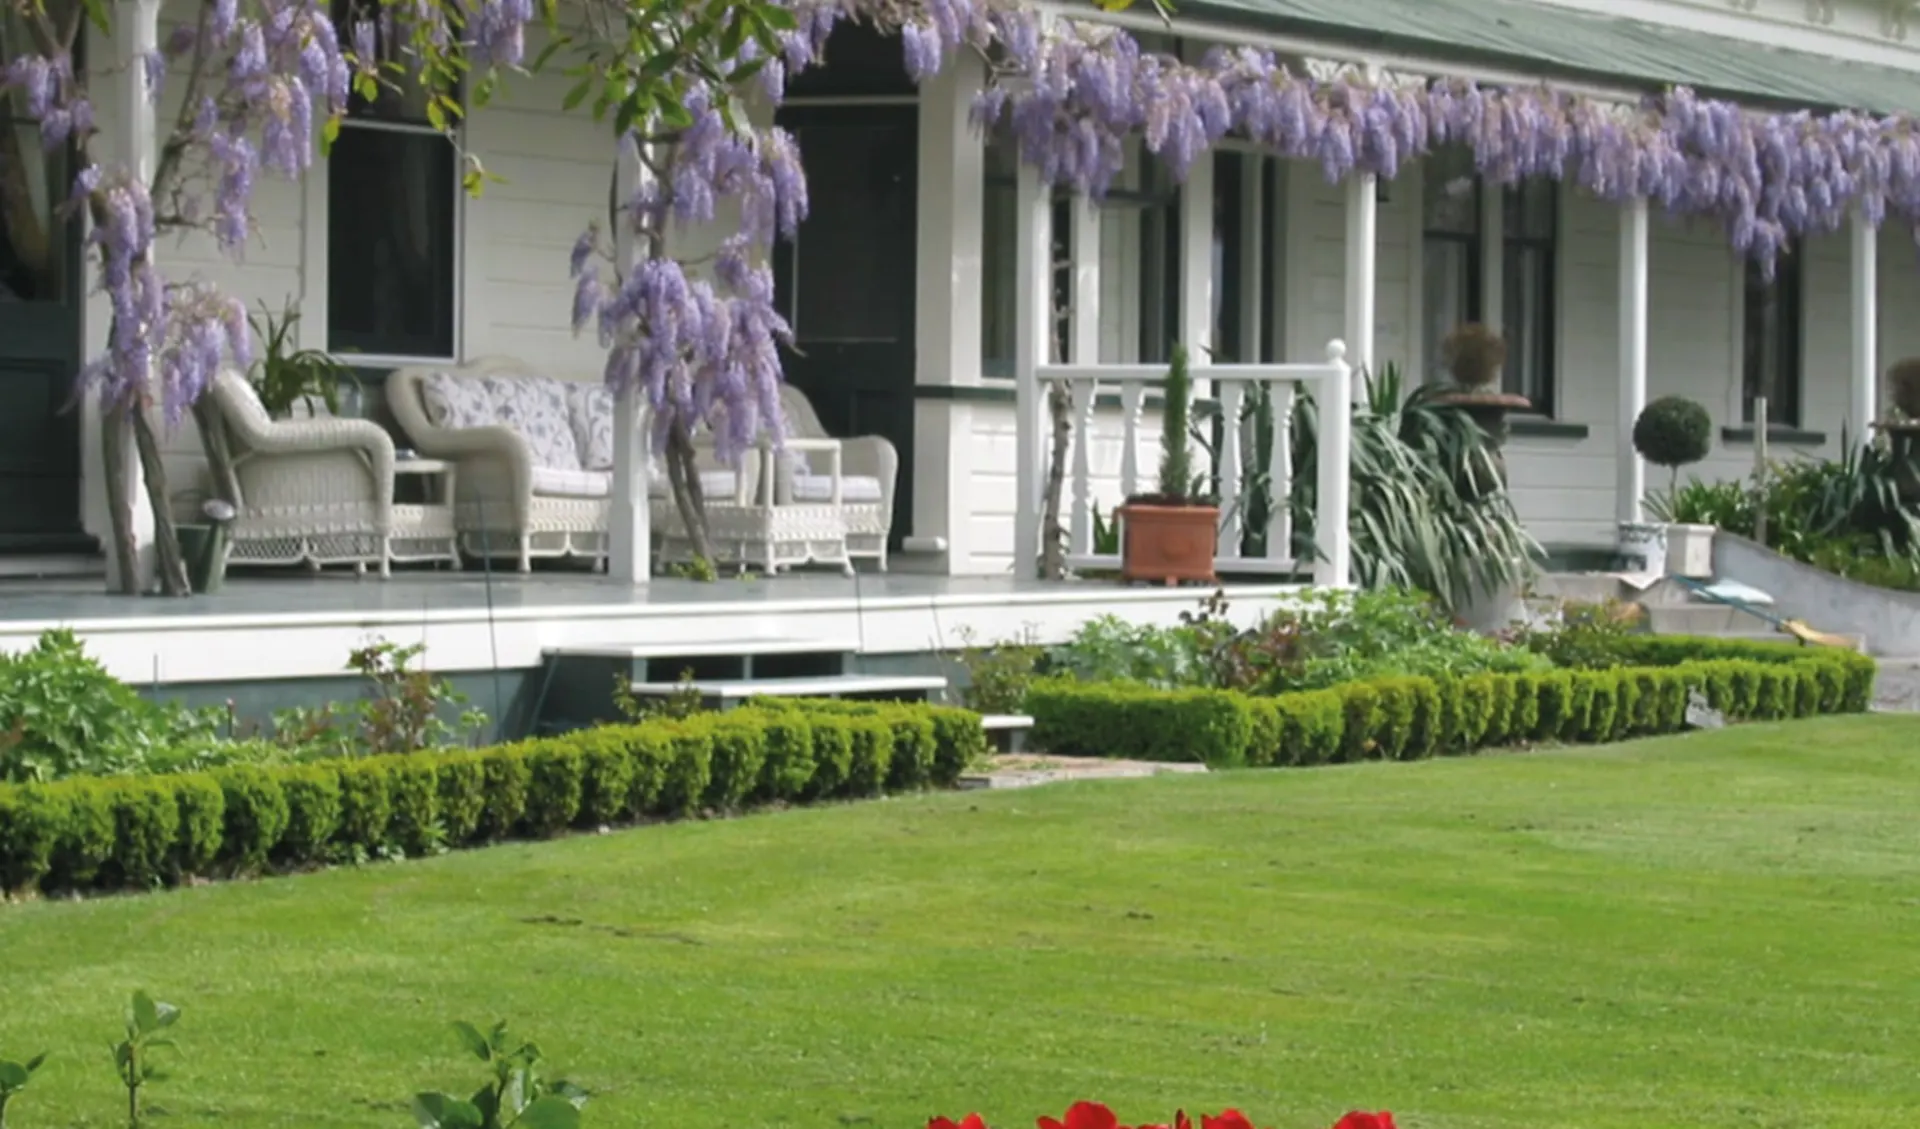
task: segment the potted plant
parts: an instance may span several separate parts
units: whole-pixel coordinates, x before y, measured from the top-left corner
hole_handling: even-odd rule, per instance
[[[329,414],[340,415],[342,386],[356,399],[360,388],[350,369],[320,348],[293,349],[293,332],[301,316],[290,298],[277,319],[262,304],[261,315],[248,319],[261,342],[261,354],[249,376],[269,416],[276,419],[290,418],[296,405],[303,405],[310,415],[323,403]]]
[[[1162,410],[1162,452],[1157,493],[1131,497],[1120,507],[1122,575],[1124,581],[1156,581],[1171,586],[1184,581],[1213,584],[1218,532],[1218,505],[1196,491],[1188,439],[1191,385],[1185,348],[1176,345],[1165,383]]]
[[[1668,498],[1676,492],[1678,469],[1706,458],[1711,446],[1711,419],[1706,407],[1686,397],[1667,396],[1645,405],[1632,430],[1633,446],[1643,459],[1669,470]],[[1665,572],[1686,577],[1707,577],[1712,575],[1711,553],[1713,526],[1686,524],[1655,526],[1659,537],[1650,537],[1644,523],[1622,524],[1622,554],[1640,557],[1648,567],[1637,571]],[[1638,553],[1628,552],[1629,546],[1637,547]]]
[[[1920,504],[1920,358],[1908,358],[1894,363],[1888,374],[1893,410],[1875,425],[1888,439],[1897,470],[1896,483],[1902,499],[1910,503]]]
[[[1529,410],[1533,405],[1527,397],[1502,391],[1498,386],[1506,355],[1506,343],[1501,335],[1482,323],[1465,323],[1456,328],[1442,342],[1442,360],[1453,382],[1430,397],[1433,403],[1463,410],[1487,436],[1489,459],[1495,479],[1494,483],[1469,483],[1468,497],[1478,497],[1505,486],[1506,476],[1502,448],[1509,435],[1508,418],[1511,412]]]

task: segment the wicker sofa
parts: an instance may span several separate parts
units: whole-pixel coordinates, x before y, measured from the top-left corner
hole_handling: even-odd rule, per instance
[[[396,422],[422,455],[458,464],[455,516],[467,554],[515,558],[520,571],[529,571],[533,558],[585,558],[603,565],[607,551],[613,464],[613,396],[601,383],[563,381],[540,375],[524,362],[495,356],[459,366],[421,366],[397,370],[388,377],[385,394]],[[756,563],[777,558],[766,546],[767,508],[755,495],[761,473],[757,452],[748,452],[737,471],[720,464],[708,451],[700,455],[700,480],[717,549]],[[655,536],[669,560],[686,546],[678,514],[668,494],[665,476],[655,458],[648,466],[649,508]]]
[[[447,518],[430,507],[393,505],[394,445],[385,430],[370,421],[327,418],[272,420],[251,385],[237,371],[225,370],[217,375],[210,394],[224,424],[235,479],[221,492],[233,495],[237,511],[230,530],[232,562],[239,564],[353,565],[360,572],[372,563],[386,576],[397,543],[451,539],[452,529],[437,526]]]

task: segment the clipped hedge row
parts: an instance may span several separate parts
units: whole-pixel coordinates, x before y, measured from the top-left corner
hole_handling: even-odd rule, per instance
[[[1048,682],[1032,688],[1027,699],[1035,746],[1060,755],[1203,762],[1216,767],[1310,765],[1374,759],[1414,759],[1512,744],[1540,742],[1599,743],[1683,729],[1689,689],[1698,689],[1731,720],[1772,720],[1864,711],[1872,698],[1874,660],[1856,653],[1783,644],[1662,637],[1633,637],[1621,647],[1621,668],[1527,674],[1489,674],[1442,680],[1419,677],[1390,678],[1267,697],[1215,690],[1159,690],[1135,684]]]
[[[951,784],[987,743],[978,714],[923,704],[768,700],[732,711],[635,726],[608,726],[485,749],[337,760],[282,767],[232,767],[201,775],[70,779],[47,785],[0,786],[0,888],[8,892],[148,887],[187,876],[311,865],[398,850],[411,855],[517,837],[548,837],[570,830],[775,803],[854,798]]]

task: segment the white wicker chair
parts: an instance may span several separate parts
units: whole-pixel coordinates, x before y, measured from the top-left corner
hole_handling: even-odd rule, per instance
[[[873,558],[881,571],[885,571],[899,457],[894,446],[884,437],[872,435],[837,440],[842,452],[838,504],[845,520],[848,556]],[[780,504],[827,503],[834,492],[833,475],[821,473],[817,457],[809,460],[803,447],[829,437],[807,396],[795,386],[783,383],[780,395],[789,440],[789,449],[802,457],[778,460],[776,499]]]
[[[210,393],[224,423],[234,470],[237,512],[230,531],[231,561],[244,564],[355,565],[357,572],[374,563],[384,576],[389,572],[390,540],[397,533],[410,536],[430,517],[418,507],[396,507],[392,504],[394,445],[384,429],[367,420],[323,418],[292,421],[271,420],[249,382],[236,371],[219,372]]]

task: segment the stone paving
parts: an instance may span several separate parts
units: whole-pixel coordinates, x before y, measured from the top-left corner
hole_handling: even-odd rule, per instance
[[[1876,681],[1874,705],[1876,709],[1898,712],[1920,712],[1920,659],[1882,659]]]

